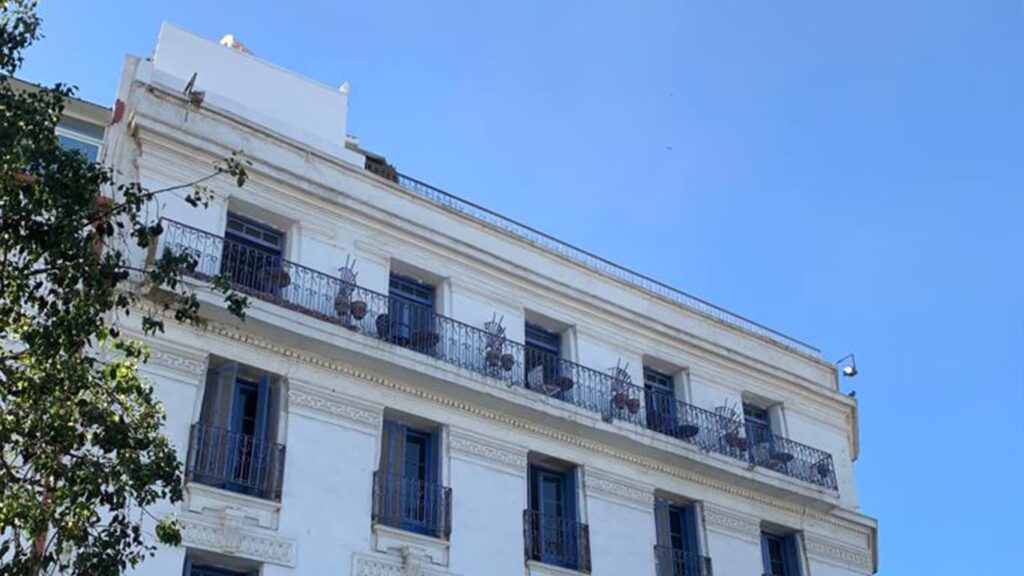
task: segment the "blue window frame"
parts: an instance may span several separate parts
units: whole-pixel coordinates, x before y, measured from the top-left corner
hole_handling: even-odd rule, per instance
[[[524,360],[527,385],[531,387],[549,386],[554,382],[555,378],[561,375],[561,335],[530,323],[525,323],[525,356]]]
[[[761,533],[761,546],[764,572],[765,576],[800,576],[801,572],[796,535],[779,536],[774,534]]]
[[[672,434],[676,423],[676,405],[674,376],[645,366],[644,371],[644,380],[647,421],[648,428],[666,434]]]
[[[380,505],[380,513],[384,522],[391,526],[419,533],[432,534],[438,530],[440,523],[442,489],[440,482],[439,434],[435,431],[412,428],[402,423],[388,420],[384,426],[384,441],[381,464],[384,475]]]
[[[222,259],[222,272],[228,274],[234,283],[258,292],[278,295],[282,289],[288,285],[282,259],[285,237],[284,233],[269,226],[234,213],[228,215]]]
[[[431,285],[406,276],[391,274],[389,281],[389,305],[390,327],[387,336],[393,341],[402,345],[411,345],[422,352],[433,352],[437,339],[435,332],[435,288]]]
[[[580,560],[578,546],[578,522],[576,502],[575,470],[557,470],[531,464],[530,471],[530,510],[537,514],[533,528],[533,557],[545,563],[572,568],[576,568]]]

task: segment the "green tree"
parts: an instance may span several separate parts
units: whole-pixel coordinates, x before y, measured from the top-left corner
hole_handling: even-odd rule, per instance
[[[198,300],[184,276],[198,264],[191,255],[165,253],[144,265],[132,265],[131,253],[153,245],[163,228],[145,216],[145,206],[155,195],[177,190],[195,207],[205,206],[210,197],[202,183],[219,178],[244,185],[246,162],[236,155],[211,168],[207,178],[161,190],[148,190],[135,182],[120,182],[116,173],[61,147],[54,132],[71,89],[63,85],[32,92],[16,90],[9,81],[21,65],[23,50],[39,38],[40,23],[34,0],[0,1],[0,296],[0,576],[59,572],[114,576],[145,559],[158,543],[179,544],[181,531],[173,520],[143,521],[154,502],[181,500],[181,465],[169,440],[163,435],[164,413],[151,387],[137,371],[149,354],[142,343],[119,334],[117,318],[140,313],[145,333],[161,332],[165,315],[182,322],[200,322]],[[147,314],[138,312],[136,289],[143,284],[174,296],[162,300],[163,309]],[[232,312],[241,317],[247,302],[221,278],[214,282]],[[152,533],[144,532],[144,525],[156,526]]]

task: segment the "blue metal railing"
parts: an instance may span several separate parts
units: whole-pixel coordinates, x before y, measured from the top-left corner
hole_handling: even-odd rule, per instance
[[[546,515],[540,512],[527,509],[524,513],[524,538],[526,558],[537,561],[587,573],[591,571],[589,532],[589,525],[574,520],[557,516]]]
[[[688,551],[665,546],[655,545],[655,553],[658,576],[712,576],[711,558]]]
[[[372,522],[448,540],[451,532],[451,488],[378,470],[373,474],[373,503]]]
[[[187,480],[272,500],[280,500],[283,481],[285,446],[280,444],[253,436],[195,422],[191,430],[186,466]]]
[[[604,419],[627,422],[694,444],[700,448],[749,462],[752,456],[739,424],[716,413],[634,385],[617,370],[603,372],[493,334],[485,330],[436,313],[433,309],[361,287],[244,244],[217,236],[184,224],[165,219],[158,249],[190,254],[195,265],[188,273],[203,280],[224,274],[239,291],[388,343],[421,353],[515,387],[520,387],[601,415]],[[754,464],[767,465],[775,470],[825,487],[836,488],[829,454],[788,440],[801,459],[798,464],[782,466],[771,460],[753,460]],[[820,462],[826,459],[829,465],[825,475],[825,466],[801,466],[802,461]]]
[[[369,170],[395,182],[404,189],[452,210],[541,246],[573,261],[659,296],[734,327],[760,336],[792,350],[816,358],[820,357],[820,350],[806,343],[656,280],[616,264],[606,259],[490,210],[404,174],[391,172],[386,175],[377,170]]]

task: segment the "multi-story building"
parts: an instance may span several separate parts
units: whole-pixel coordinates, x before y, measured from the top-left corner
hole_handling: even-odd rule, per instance
[[[188,470],[185,500],[157,511],[176,514],[184,525],[182,547],[162,549],[139,569],[140,574],[260,575],[593,575],[848,576],[876,571],[876,522],[859,512],[852,464],[858,454],[857,401],[839,391],[836,368],[817,349],[411,178],[346,136],[347,88],[333,89],[274,66],[236,47],[223,46],[165,24],[152,59],[127,57],[103,160],[153,188],[197,180],[231,151],[243,150],[253,163],[244,188],[226,179],[208,182],[215,199],[207,210],[193,208],[176,196],[161,196],[151,208],[165,230],[146,259],[166,250],[191,252],[200,263],[193,274],[207,324],[202,329],[169,323],[166,333],[148,340],[154,351],[146,369],[168,410],[168,429]],[[223,273],[252,300],[244,322],[233,318],[206,282]]]

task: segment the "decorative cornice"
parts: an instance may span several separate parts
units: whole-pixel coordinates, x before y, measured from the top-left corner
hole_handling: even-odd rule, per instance
[[[181,520],[183,528],[182,533],[182,543],[189,546],[289,567],[293,567],[296,562],[296,543],[291,540],[269,535],[259,534],[230,518],[225,518],[220,525],[212,524],[198,520],[185,518]]]
[[[760,534],[760,523],[757,518],[715,506],[704,502],[703,509],[705,526],[710,530],[729,533],[757,541]]]
[[[872,559],[869,551],[859,549],[805,533],[804,542],[808,556],[814,557],[824,561],[859,570],[873,570]]]
[[[653,488],[642,485],[608,473],[587,468],[585,478],[587,495],[629,505],[649,512],[653,509],[654,501]]]
[[[755,503],[762,504],[782,512],[818,521],[862,534],[870,534],[873,529],[862,524],[819,511],[788,501],[696,473],[689,469],[668,464],[664,461],[614,449],[608,446],[585,438],[551,429],[530,421],[485,409],[480,406],[386,378],[375,373],[301,350],[281,345],[230,326],[210,321],[205,328],[206,332],[277,354],[288,360],[304,362],[316,367],[361,380],[468,413],[472,415],[594,452],[627,463],[643,467]]]
[[[525,476],[527,468],[527,451],[459,429],[452,429],[449,438],[449,450],[453,458],[469,457],[465,459],[518,475]]]
[[[383,413],[383,409],[340,394],[321,391],[290,381],[288,393],[288,411],[304,412],[309,415],[328,422],[376,434],[380,430]]]
[[[352,572],[353,576],[458,576],[453,573],[427,568],[415,558],[415,554],[410,554],[402,558],[383,556],[372,556],[364,554],[357,553],[353,555],[353,567]]]

